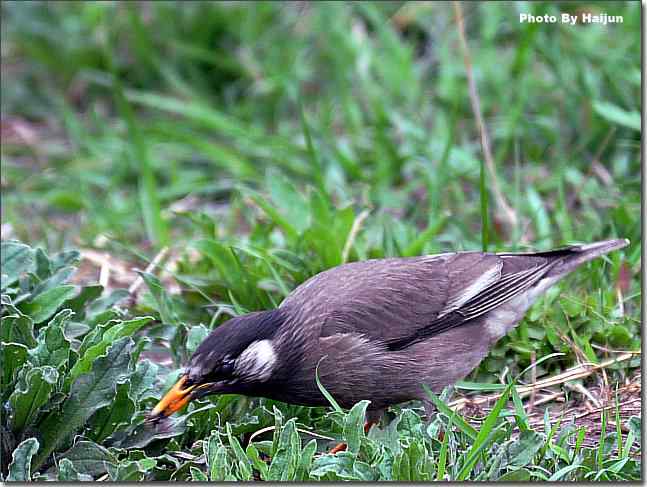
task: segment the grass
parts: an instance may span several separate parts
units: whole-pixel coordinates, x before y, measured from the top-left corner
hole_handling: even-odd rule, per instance
[[[478,421],[445,408],[427,427],[414,407],[394,408],[395,421],[364,436],[355,426],[357,412],[313,410],[256,399],[225,397],[191,406],[172,435],[138,448],[94,430],[88,432],[96,445],[113,445],[114,469],[95,475],[80,470],[73,454],[51,476],[126,479],[196,479],[247,478],[256,471],[264,478],[361,479],[636,479],[641,468],[633,456],[641,441],[636,417],[602,409],[595,436],[589,426],[550,423],[559,410],[590,403],[582,388],[603,405],[613,401],[615,386],[634,382],[639,356],[579,379],[579,392],[553,385],[565,402],[541,404],[550,413],[545,427],[537,426],[537,411],[505,381],[519,374],[517,387],[533,383],[532,364],[537,378],[556,376],[579,362],[598,363],[641,347],[640,104],[640,5],[636,2],[462,3],[465,40],[462,44],[453,4],[383,2],[302,4],[69,2],[7,2],[2,3],[2,236],[55,251],[77,247],[83,257],[72,283],[103,282],[102,297],[137,280],[132,268],[145,269],[143,284],[121,304],[129,317],[154,315],[141,346],[157,369],[154,375],[159,392],[173,381],[175,372],[208,331],[234,314],[274,307],[297,285],[318,272],[347,261],[458,250],[521,250],[618,237],[630,238],[631,246],[584,266],[539,301],[515,330],[499,342],[458,391],[474,398],[503,383],[512,398],[477,413]],[[518,24],[518,13],[528,11],[537,15],[596,11],[625,16],[623,25]],[[320,439],[313,445],[301,429],[336,438],[358,433],[359,449],[332,458],[319,454],[328,446]],[[123,391],[124,411],[141,411],[155,403],[154,395],[129,403]],[[245,443],[250,433],[274,425],[274,438]],[[516,221],[511,225],[500,199],[514,210]],[[15,451],[30,459],[31,441]],[[28,380],[47,383],[48,369]],[[71,288],[56,289],[59,306]],[[127,424],[134,436],[141,413]],[[264,453],[273,457],[269,467],[260,459]]]

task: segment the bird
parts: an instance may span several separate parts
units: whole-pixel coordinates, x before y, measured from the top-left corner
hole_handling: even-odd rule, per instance
[[[151,411],[147,420],[156,422],[182,409],[189,401],[215,394],[238,394],[315,407],[330,405],[317,383],[317,378],[341,407],[350,408],[361,400],[370,400],[366,415],[367,424],[379,422],[388,406],[421,399],[428,417],[434,410],[424,386],[436,393],[464,378],[484,359],[493,345],[515,327],[538,297],[577,267],[602,255],[629,245],[627,238],[572,245],[548,251],[503,253],[467,251],[410,257],[374,259],[343,264],[315,275],[294,289],[276,309],[253,312],[229,319],[212,331],[197,348],[177,382]]]

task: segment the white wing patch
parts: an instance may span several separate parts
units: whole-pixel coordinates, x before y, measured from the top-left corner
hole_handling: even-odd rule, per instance
[[[238,376],[262,381],[266,381],[271,375],[277,359],[276,353],[272,344],[271,340],[262,340],[252,342],[240,355],[235,364],[234,371]]]
[[[490,311],[486,316],[484,324],[489,335],[497,340],[507,334],[517,323],[534,303],[540,295],[564,276],[553,276],[541,279],[536,285],[516,297],[503,305]]]
[[[475,281],[465,288],[457,295],[451,298],[436,318],[440,318],[458,309],[471,299],[475,297],[488,287],[496,282],[500,279],[503,262],[498,262],[497,264],[479,276]]]

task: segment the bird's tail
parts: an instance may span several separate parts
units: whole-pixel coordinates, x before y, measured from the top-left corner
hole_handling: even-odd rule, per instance
[[[560,249],[545,253],[546,255],[553,254],[562,254],[563,256],[549,271],[548,276],[553,277],[562,277],[584,263],[588,262],[609,252],[626,247],[631,242],[627,239],[614,239],[594,243],[573,245]]]

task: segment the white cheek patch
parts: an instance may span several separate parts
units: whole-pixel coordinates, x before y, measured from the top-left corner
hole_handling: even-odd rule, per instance
[[[259,380],[260,381],[266,381],[271,375],[277,359],[276,353],[270,340],[260,340],[252,343],[241,353],[235,364],[234,370],[236,374],[242,377]]]

